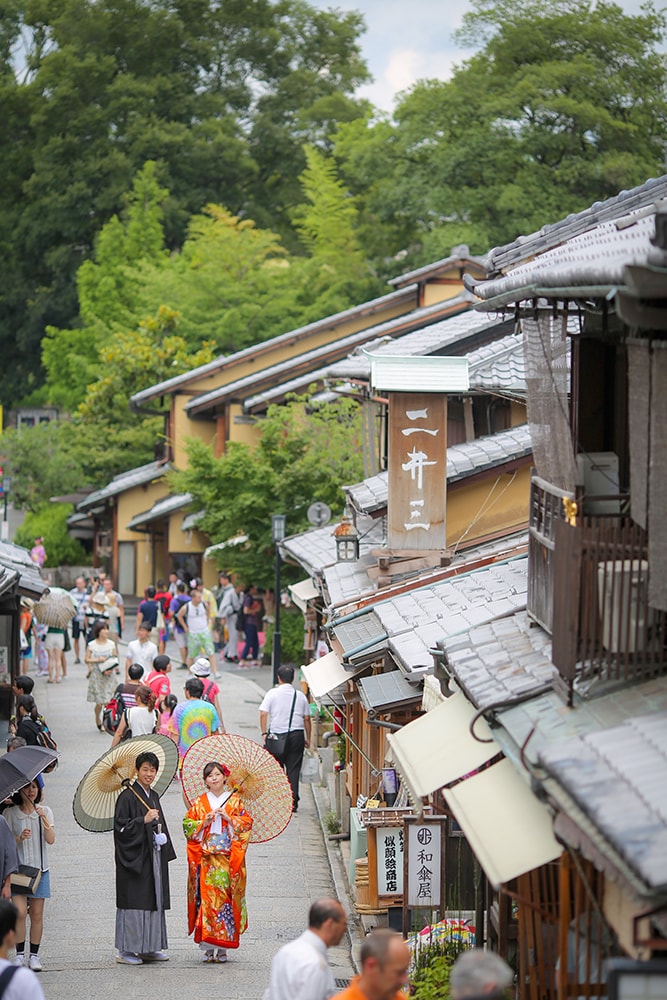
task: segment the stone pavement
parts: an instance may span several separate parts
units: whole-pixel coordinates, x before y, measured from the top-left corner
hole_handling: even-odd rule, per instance
[[[279,947],[305,929],[308,907],[318,897],[333,895],[341,899],[353,922],[349,900],[342,896],[341,862],[336,845],[329,851],[320,826],[311,787],[302,786],[299,812],[278,839],[249,847],[247,892],[249,927],[226,965],[204,965],[187,931],[185,902],[186,864],[181,822],[184,809],[179,785],[175,781],[161,798],[178,857],[170,866],[172,908],[167,916],[170,962],[133,967],[116,964],[114,947],[115,895],[112,833],[94,834],[82,830],[73,819],[72,800],[79,781],[89,766],[110,746],[110,737],[100,734],[94,725],[93,706],[86,703],[85,665],[75,665],[70,652],[67,681],[47,686],[45,678],[36,677],[34,695],[54,734],[63,757],[57,770],[46,778],[45,800],[55,814],[56,842],[50,852],[52,897],[45,905],[45,928],[40,954],[44,968],[40,978],[47,1000],[66,1000],[95,996],[157,996],[162,1000],[174,1000],[220,987],[226,1000],[253,1000],[263,995],[272,956]],[[253,672],[229,666],[219,681],[225,725],[229,731],[259,740],[258,709],[265,688],[271,684],[271,670],[264,668]],[[354,974],[349,936],[329,954],[336,979],[347,980]],[[176,669],[177,654],[170,676],[173,690],[182,701],[186,670]],[[120,645],[121,661],[124,667],[124,645]]]

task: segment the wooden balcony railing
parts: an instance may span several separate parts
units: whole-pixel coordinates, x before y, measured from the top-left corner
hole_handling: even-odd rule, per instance
[[[665,643],[667,615],[648,606],[649,569],[646,532],[626,515],[577,516],[576,525],[569,525],[562,513],[562,493],[540,480],[534,480],[531,496],[531,521],[529,559],[529,614],[552,634],[553,661],[566,684],[570,703],[575,681],[598,679],[608,681],[643,680],[664,672],[667,665]]]

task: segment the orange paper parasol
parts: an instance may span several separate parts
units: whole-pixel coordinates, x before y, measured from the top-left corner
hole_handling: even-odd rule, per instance
[[[251,842],[265,842],[277,836],[285,829],[291,819],[293,802],[291,789],[285,773],[274,757],[256,742],[245,737],[231,734],[215,734],[197,741],[188,750],[183,760],[182,773],[182,783],[184,793],[190,804],[207,791],[202,774],[204,766],[211,761],[216,761],[227,766],[231,772],[228,782],[238,788],[247,809],[253,818]]]

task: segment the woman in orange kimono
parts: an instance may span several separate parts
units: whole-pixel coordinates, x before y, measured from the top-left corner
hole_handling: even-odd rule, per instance
[[[247,929],[247,915],[245,898],[246,872],[245,856],[252,828],[253,819],[246,811],[237,789],[227,789],[228,767],[214,760],[205,765],[203,775],[208,791],[195,801],[184,818],[183,825],[187,842],[188,870],[188,929],[203,952],[203,962],[227,962],[226,948],[238,948],[240,935]]]

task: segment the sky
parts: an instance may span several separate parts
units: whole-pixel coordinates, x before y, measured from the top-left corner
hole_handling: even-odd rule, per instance
[[[393,110],[396,94],[406,89],[418,79],[432,78],[447,79],[456,63],[460,63],[469,54],[457,46],[452,37],[469,5],[465,0],[455,3],[445,0],[369,0],[310,0],[316,7],[359,11],[364,15],[368,31],[361,38],[363,53],[375,82],[359,89],[359,95],[368,99],[376,106],[386,111]],[[641,0],[620,0],[620,5],[627,13],[636,14],[640,11]]]

